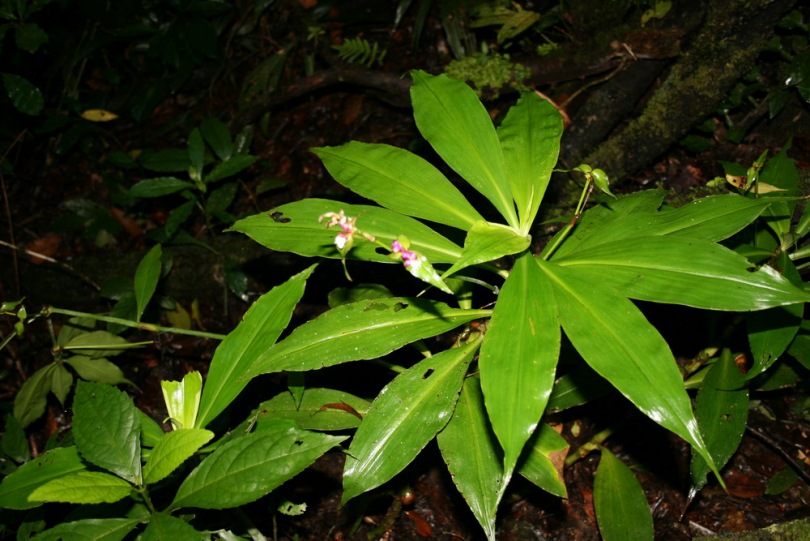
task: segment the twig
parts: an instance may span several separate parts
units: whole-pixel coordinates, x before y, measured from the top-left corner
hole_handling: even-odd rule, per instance
[[[4,176],[0,170],[0,187],[2,191],[6,216],[8,222],[9,234],[9,239],[12,244],[15,244],[14,229],[12,220],[8,194],[6,187]],[[15,282],[17,297],[21,296],[21,290],[18,259],[15,251],[12,257],[14,270]],[[27,131],[23,129],[17,136],[8,147],[0,160],[0,166],[5,162],[11,149],[20,141]]]
[[[0,246],[4,246],[13,250],[15,265],[16,268],[16,251],[20,251],[28,255],[56,265],[61,267],[68,271],[92,287],[97,291],[101,291],[101,286],[90,278],[82,274],[66,263],[62,262],[40,253],[0,240]],[[19,282],[18,284],[18,295],[19,293]]]
[[[768,447],[782,458],[789,466],[795,470],[797,474],[805,483],[810,484],[810,475],[801,464],[779,445],[779,443],[764,433],[747,425],[746,427],[746,431]]]

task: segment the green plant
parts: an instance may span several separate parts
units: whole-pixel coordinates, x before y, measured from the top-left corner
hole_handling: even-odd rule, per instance
[[[584,211],[594,187],[608,191],[604,172],[584,165],[574,169],[585,184],[573,218],[535,255],[530,234],[558,156],[562,122],[553,106],[530,92],[523,95],[496,130],[473,90],[456,80],[415,71],[411,93],[417,127],[445,163],[492,204],[476,209],[439,170],[412,153],[391,146],[356,142],[314,150],[337,181],[380,207],[317,199],[302,200],[238,221],[232,227],[271,249],[311,257],[340,258],[350,272],[349,262],[403,263],[407,271],[436,289],[445,301],[453,299],[458,307],[424,296],[410,298],[381,296],[336,306],[260,354],[242,376],[242,382],[265,372],[305,372],[352,361],[376,359],[413,342],[426,357],[411,366],[396,367],[399,374],[377,396],[362,419],[349,448],[344,473],[344,503],[389,481],[435,437],[455,483],[489,537],[494,538],[496,509],[513,475],[521,474],[551,494],[566,495],[561,471],[549,457],[567,445],[542,422],[544,413],[578,404],[593,394],[595,371],[655,422],[683,438],[716,474],[719,466],[699,427],[681,376],[666,342],[631,300],[678,304],[705,309],[745,312],[802,305],[810,296],[765,264],[755,268],[744,257],[717,243],[739,232],[781,200],[727,195],[704,198],[677,209],[662,206],[664,193],[657,189],[610,200]],[[589,377],[567,377],[578,363],[561,362],[563,335],[592,370]],[[419,341],[464,326],[453,347],[433,354]],[[475,287],[497,292],[494,308],[473,308]],[[494,210],[506,223],[485,220]],[[440,223],[442,234],[423,222]],[[308,395],[297,386],[293,396]]]
[[[379,45],[375,42],[371,42],[361,37],[356,38],[348,38],[342,44],[333,46],[333,48],[338,54],[341,59],[351,64],[359,64],[368,68],[376,64],[381,66],[388,50],[380,50]]]
[[[521,91],[529,90],[524,82],[530,75],[530,70],[521,64],[511,62],[509,56],[496,53],[480,54],[467,56],[461,59],[451,61],[445,68],[445,73],[450,76],[461,81],[469,83],[479,96],[487,88],[495,92],[496,98],[500,89],[508,87]]]

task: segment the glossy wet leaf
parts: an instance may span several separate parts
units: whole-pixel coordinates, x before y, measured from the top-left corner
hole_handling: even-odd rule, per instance
[[[370,405],[368,401],[343,391],[321,388],[306,388],[298,405],[291,393],[286,391],[259,405],[260,414],[257,420],[257,430],[261,429],[265,419],[270,418],[292,419],[302,429],[328,431],[356,428],[366,414]]]
[[[411,248],[426,256],[431,263],[451,263],[461,255],[461,248],[417,220],[387,209],[363,205],[354,205],[322,199],[307,199],[277,207],[269,213],[262,213],[239,220],[229,229],[243,233],[265,247],[278,251],[290,252],[309,257],[341,258],[334,242],[338,230],[325,228],[324,223],[318,223],[318,217],[328,212],[337,212],[342,209],[346,216],[357,217],[357,227],[364,232],[374,236],[388,246],[402,234],[411,240]],[[377,245],[358,238],[347,258],[387,263],[395,262],[388,257],[389,251],[383,250]]]
[[[102,384],[79,381],[76,387],[74,402],[73,434],[80,453],[86,460],[117,475],[134,484],[141,484],[140,441],[140,422],[137,410],[129,397],[124,393],[112,387]]]
[[[106,519],[86,519],[63,523],[45,531],[35,537],[37,541],[121,541],[141,522],[141,518],[108,518]]]
[[[437,436],[437,440],[443,459],[447,466],[454,484],[462,495],[489,539],[495,539],[495,521],[497,508],[503,492],[505,481],[503,477],[503,454],[487,418],[480,381],[476,375],[465,379],[456,407],[450,420]]]
[[[286,338],[262,354],[243,377],[252,377],[262,373],[286,371],[304,371],[317,369],[345,362],[378,358],[409,343],[446,332],[475,319],[487,317],[492,313],[488,310],[468,310],[451,308],[445,304],[425,299],[413,298],[392,298],[362,301],[340,306],[297,328]]]
[[[563,437],[550,426],[546,424],[540,424],[528,441],[519,460],[517,472],[522,476],[550,494],[564,498],[568,497],[563,475],[564,463],[570,446]]]
[[[530,237],[517,234],[514,230],[501,224],[496,224],[480,221],[475,223],[466,236],[463,251],[460,258],[441,276],[447,277],[461,269],[473,265],[492,261],[508,255],[516,254],[525,250],[530,244]]]
[[[361,494],[385,483],[407,466],[433,437],[446,425],[453,413],[468,365],[479,346],[479,339],[468,344],[447,350],[421,361],[398,376],[382,390],[375,400],[354,436],[347,454],[344,470],[342,499],[344,503]]]
[[[629,300],[607,288],[595,287],[589,275],[584,275],[574,268],[562,267],[537,259],[538,264],[548,280],[552,282],[561,324],[566,335],[586,362],[650,418],[689,442],[702,455],[710,459],[702,439],[675,360],[666,342],[640,311]]]
[[[555,370],[560,351],[561,335],[553,291],[550,282],[543,274],[530,253],[525,252],[516,262],[499,295],[480,353],[479,366],[487,413],[495,433],[504,451],[504,469],[507,483],[510,478],[525,443],[534,432],[547,403],[554,381]]]
[[[242,322],[218,345],[210,366],[205,386],[203,390],[197,420],[197,427],[204,427],[225,409],[245,387],[248,381],[241,378],[261,355],[272,346],[289,323],[293,312],[304,292],[306,281],[317,266],[313,265],[258,298],[243,317]]]
[[[52,480],[40,486],[30,494],[29,499],[36,502],[56,502],[78,504],[89,504],[112,503],[127,497],[133,489],[132,485],[116,476],[101,472],[79,471]]]
[[[420,157],[408,151],[387,145],[362,143],[354,141],[338,147],[323,147],[312,150],[323,161],[326,168],[336,180],[356,193],[387,208],[407,215],[432,221],[465,230],[469,229],[475,222],[483,219],[456,187],[435,167]]]
[[[196,421],[198,414],[202,388],[202,375],[197,370],[185,374],[182,380],[178,381],[162,380],[160,384],[169,419],[174,429],[193,428],[198,425]]]
[[[696,414],[701,434],[718,468],[722,468],[735,453],[741,441],[747,423],[749,399],[745,375],[741,373],[729,351],[725,349],[719,359],[709,367],[696,399]],[[692,457],[691,472],[693,492],[701,489],[706,483],[706,477],[710,470],[704,459],[697,455]]]
[[[265,495],[303,470],[324,453],[344,440],[345,436],[331,436],[290,428],[286,430],[260,431],[231,441],[219,447],[193,470],[180,486],[169,509],[177,509],[183,507],[195,507],[209,509],[222,509],[236,507],[253,501]]]
[[[16,470],[4,478],[0,484],[0,508],[21,510],[37,507],[41,503],[29,501],[28,497],[34,490],[50,481],[72,473],[86,470],[85,464],[81,459],[76,447],[60,447],[48,451],[21,466]]]
[[[192,428],[174,430],[164,435],[156,444],[143,470],[144,484],[150,484],[157,483],[170,474],[205,444],[215,437],[213,433],[207,430]]]
[[[598,527],[604,541],[634,541],[653,540],[653,521],[649,506],[641,487],[631,470],[609,451],[603,448],[601,452],[601,459],[595,475],[593,498]]]
[[[136,315],[136,321],[140,321],[143,314],[155,291],[161,274],[161,264],[162,250],[160,244],[155,244],[140,261],[136,270],[134,280],[134,290],[137,308]]]
[[[494,127],[488,113],[476,95],[468,85],[444,75],[434,76],[415,69],[411,73],[414,83],[410,89],[416,125],[423,136],[446,163],[492,203],[511,226],[517,226],[518,222],[511,194],[503,152]]]
[[[521,224],[530,225],[537,213],[550,179],[552,170],[557,161],[559,150],[559,142],[563,129],[562,117],[552,104],[533,93],[524,93],[514,106],[510,108],[497,131],[503,151],[511,192],[518,210]]]

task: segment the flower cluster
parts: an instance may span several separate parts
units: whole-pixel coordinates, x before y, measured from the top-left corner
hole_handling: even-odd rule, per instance
[[[320,215],[318,221],[321,222],[328,217],[328,221],[325,228],[329,228],[338,225],[342,231],[335,236],[334,243],[340,253],[345,256],[353,245],[354,235],[358,231],[355,225],[356,221],[356,217],[347,217],[342,209],[338,213],[330,212]]]

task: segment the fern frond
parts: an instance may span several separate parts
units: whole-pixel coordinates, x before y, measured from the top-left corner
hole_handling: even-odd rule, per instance
[[[341,59],[350,64],[358,64],[369,68],[376,64],[381,66],[388,49],[380,49],[379,45],[375,42],[370,42],[363,37],[345,39],[343,44],[333,46]]]

